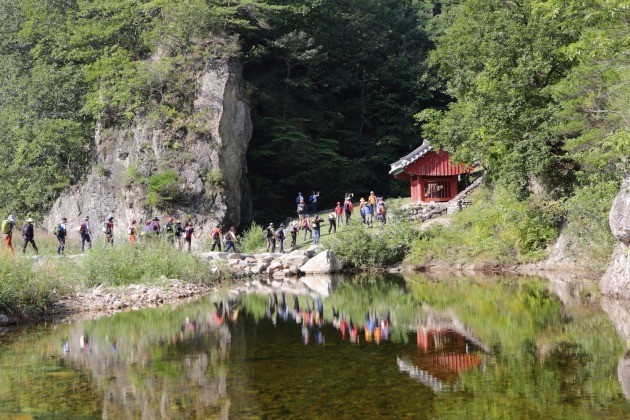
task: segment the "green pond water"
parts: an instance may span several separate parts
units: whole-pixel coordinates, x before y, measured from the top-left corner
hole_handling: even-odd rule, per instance
[[[256,294],[226,295],[178,306],[129,312],[93,320],[33,326],[19,331],[0,331],[0,418],[458,418],[630,418],[630,356],[626,359],[630,326],[630,309],[620,303],[598,299],[595,288],[560,281],[497,277],[438,278],[432,277],[365,276],[333,279],[330,295]]]

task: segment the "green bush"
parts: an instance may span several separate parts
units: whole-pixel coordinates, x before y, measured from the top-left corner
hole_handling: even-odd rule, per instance
[[[257,224],[254,221],[249,228],[244,232],[240,240],[240,247],[242,252],[251,253],[260,251],[266,244],[266,240],[263,231],[262,227]]]
[[[411,243],[421,235],[418,230],[406,217],[397,216],[388,218],[388,224],[382,227],[375,223],[375,229],[370,229],[359,223],[352,224],[345,229],[339,231],[335,237],[325,243],[345,265],[346,267],[365,268],[377,268],[391,266],[401,263],[409,252]],[[398,215],[398,210],[390,208],[390,215]]]
[[[167,170],[167,171],[155,173],[148,180],[148,204],[160,208],[166,208],[171,205],[178,204],[185,204],[186,200],[186,196],[179,190],[179,185],[180,180],[178,174],[172,170]]]
[[[484,188],[474,194],[474,204],[463,211],[454,215],[450,226],[431,229],[414,241],[409,260],[415,263],[422,263],[434,258],[446,262],[486,262],[503,264],[535,261],[544,257],[544,248],[557,237],[558,231],[557,225],[558,215],[555,210],[539,206],[530,200],[520,201],[511,193],[505,189],[499,188],[492,190]]]
[[[96,248],[91,252],[87,252],[77,268],[75,275],[78,283],[90,287],[102,284],[114,286],[143,283],[155,283],[162,275],[169,279],[174,278],[187,282],[201,284],[208,284],[217,280],[210,272],[210,264],[206,261],[199,259],[190,253],[178,251],[165,242],[156,240],[149,243],[132,247],[127,244],[111,247]]]

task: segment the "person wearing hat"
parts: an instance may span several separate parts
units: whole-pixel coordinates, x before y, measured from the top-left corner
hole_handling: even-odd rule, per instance
[[[4,236],[5,242],[6,247],[13,256],[14,250],[12,243],[12,235],[15,222],[13,215],[9,215],[7,219],[2,222],[2,231]]]
[[[361,222],[365,224],[366,222],[363,210],[364,206],[366,206],[368,205],[364,198],[362,198],[364,197],[360,198],[359,208],[359,212],[363,221]]]
[[[371,208],[372,212],[372,214],[374,214],[376,210],[377,198],[374,193],[374,191],[371,191],[369,196],[368,198],[368,202]]]
[[[107,219],[103,226],[103,231],[105,235],[106,240],[106,244],[107,243],[113,246],[113,242],[114,220],[114,216],[110,214]]]
[[[81,236],[81,251],[84,253],[86,241],[90,250],[92,247],[91,236],[92,234],[89,220],[90,220],[89,216],[86,216],[81,224],[79,228],[79,232]]]
[[[275,252],[275,236],[274,227],[273,223],[270,223],[268,227],[265,230],[265,236],[267,241],[267,245],[266,252]]]
[[[60,222],[60,223],[56,225],[54,229],[54,233],[59,243],[57,251],[58,255],[63,255],[65,248],[67,233],[67,220],[64,216]]]
[[[23,226],[22,231],[22,235],[24,240],[23,251],[25,254],[28,243],[31,243],[37,255],[38,253],[38,249],[34,241],[34,229],[33,224],[34,220],[32,218],[28,218],[27,223]]]
[[[216,246],[217,248],[218,246],[218,251],[221,252],[221,238],[222,234],[221,225],[217,224],[213,230],[211,232],[211,237],[212,241],[211,252],[214,252]]]
[[[283,245],[286,234],[285,230],[285,226],[282,222],[279,227],[275,232],[275,236],[279,244],[279,252],[282,253],[284,252]]]
[[[227,245],[225,253],[229,253],[231,248],[235,253],[239,252],[235,249],[235,243],[237,240],[235,232],[236,228],[232,226],[225,235],[225,240]]]

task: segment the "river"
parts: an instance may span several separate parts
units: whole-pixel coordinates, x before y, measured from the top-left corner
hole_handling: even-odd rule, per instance
[[[92,320],[76,320],[2,332],[0,339],[0,418],[12,417],[99,418],[402,418],[630,418],[630,357],[626,360],[630,331],[630,310],[622,303],[600,300],[596,286],[521,277],[449,277],[365,275],[351,278],[333,278],[330,293],[305,295],[274,293],[223,294],[189,304],[128,312]]]

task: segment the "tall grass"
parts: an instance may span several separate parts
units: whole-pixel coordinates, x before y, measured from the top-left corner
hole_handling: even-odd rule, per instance
[[[0,313],[12,316],[23,316],[36,315],[46,309],[53,301],[73,290],[73,284],[59,274],[56,268],[56,264],[52,262],[37,262],[32,258],[14,257],[3,251],[0,255]]]

